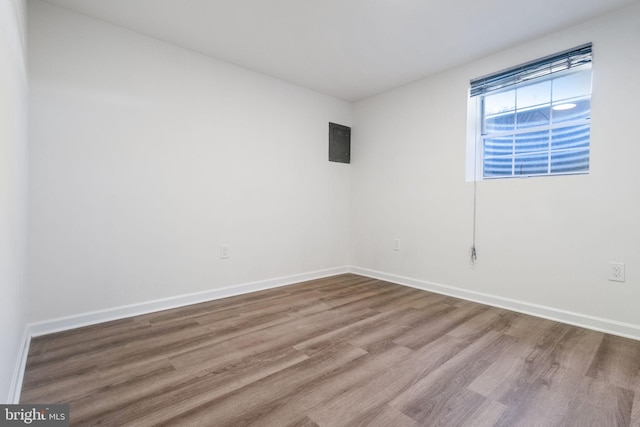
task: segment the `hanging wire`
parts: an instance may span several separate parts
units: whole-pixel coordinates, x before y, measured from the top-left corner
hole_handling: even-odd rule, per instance
[[[472,238],[472,245],[470,251],[470,262],[473,267],[477,261],[476,238],[476,228],[477,206],[477,184],[478,178],[477,174],[478,162],[477,152],[478,146],[478,141],[476,140],[474,147],[474,166],[473,189],[473,215]]]
[[[476,209],[477,187],[477,181],[478,180],[474,179],[473,202],[473,224],[472,241],[472,245],[470,251],[470,261],[473,267],[477,261],[476,238]]]

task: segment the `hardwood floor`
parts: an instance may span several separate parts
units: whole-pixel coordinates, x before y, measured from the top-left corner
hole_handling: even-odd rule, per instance
[[[71,425],[100,425],[331,426],[640,426],[640,342],[350,274],[348,274],[34,338],[31,344],[21,399],[23,403],[70,403]]]

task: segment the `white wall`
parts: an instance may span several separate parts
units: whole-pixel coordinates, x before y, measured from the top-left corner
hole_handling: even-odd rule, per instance
[[[637,163],[640,156],[640,138],[636,127],[640,114],[640,48],[640,4],[609,15],[378,96],[355,104],[353,113],[352,182],[353,264],[359,267],[509,299],[640,326],[640,249],[640,189]],[[468,80],[591,41],[594,51],[592,113],[591,165],[589,175],[483,181],[478,184],[477,267],[470,268],[469,253],[472,237],[472,183],[465,182],[466,105]],[[626,284],[607,281],[608,261],[626,262]],[[393,252],[393,238],[401,238],[401,251]]]
[[[349,263],[350,166],[328,162],[328,121],[351,125],[351,106],[345,102],[319,94],[34,0],[29,2],[29,66],[31,89],[31,153],[29,287],[28,320],[38,321],[271,278],[344,266]],[[230,243],[230,260],[219,260],[219,244]]]
[[[640,312],[635,307],[640,295],[640,252],[634,247],[639,238],[640,199],[634,165],[640,146],[634,124],[639,112],[640,87],[635,71],[640,65],[640,6],[635,6],[358,103],[349,104],[33,0],[29,2],[31,110],[29,285],[29,321],[38,321],[271,278],[347,265],[427,281],[463,290],[640,326]],[[591,41],[594,45],[591,171],[590,175],[486,181],[478,184],[478,265],[470,268],[472,184],[465,182],[466,97],[469,79]],[[327,121],[350,125],[353,110],[353,162],[351,166],[327,162]],[[619,284],[607,281],[608,261],[621,261],[627,264],[627,283]],[[218,260],[219,243],[231,244],[231,259]],[[392,251],[394,237],[401,239],[401,251]]]
[[[26,30],[25,26],[26,10],[25,2],[20,0],[0,1],[0,297],[0,393],[0,402],[12,402],[11,389],[24,328],[23,281],[26,265],[28,180],[27,155],[28,142],[27,137],[27,86],[25,36]]]

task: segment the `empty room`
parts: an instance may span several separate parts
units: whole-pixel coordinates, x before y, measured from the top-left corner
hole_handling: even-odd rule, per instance
[[[640,152],[640,133],[633,126],[640,118],[640,0],[569,0],[454,2],[391,0],[0,0],[0,425],[393,426],[640,426],[640,182],[631,163]]]

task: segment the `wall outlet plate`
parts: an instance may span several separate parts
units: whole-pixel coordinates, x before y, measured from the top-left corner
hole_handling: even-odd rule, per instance
[[[221,244],[220,249],[220,259],[228,259],[230,256],[230,245],[228,244]]]
[[[611,281],[625,282],[625,264],[618,262],[609,262],[609,275],[608,279]]]

